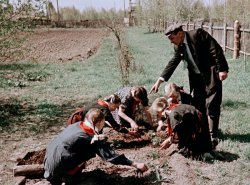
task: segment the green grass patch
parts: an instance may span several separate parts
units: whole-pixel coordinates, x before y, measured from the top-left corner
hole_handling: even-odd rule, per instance
[[[21,106],[19,101],[15,99],[12,99],[8,102],[1,102],[0,107],[0,128],[9,126],[9,124],[10,120],[14,118],[22,115],[20,111],[21,107]]]
[[[38,104],[36,108],[36,114],[38,114],[38,116],[44,117],[48,119],[51,118],[56,117],[62,115],[62,111],[57,105],[46,103],[48,102],[42,102]]]
[[[24,87],[30,86],[30,82],[39,81],[45,81],[50,75],[50,73],[46,70],[46,66],[34,63],[16,63],[12,64],[0,64],[0,88],[26,88]]]

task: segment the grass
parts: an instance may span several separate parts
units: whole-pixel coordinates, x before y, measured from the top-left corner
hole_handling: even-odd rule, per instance
[[[0,129],[5,130],[4,128],[13,129],[14,125],[34,133],[45,131],[47,127],[53,126],[57,124],[63,125],[71,112],[77,107],[81,106],[87,102],[92,102],[99,98],[110,94],[114,92],[122,86],[118,64],[118,58],[116,42],[112,36],[105,40],[97,54],[90,58],[84,62],[74,61],[66,63],[37,64],[29,61],[12,64],[0,64],[0,92],[2,97],[0,107]],[[249,76],[250,70],[250,58],[245,63],[242,59],[234,60],[230,60],[232,53],[226,53],[230,68],[229,78],[223,82],[223,93],[222,112],[220,124],[220,135],[221,141],[217,150],[225,154],[230,162],[215,161],[207,165],[212,165],[213,171],[217,174],[216,178],[206,182],[206,184],[249,184],[250,180],[250,124],[249,120],[250,110],[250,80]],[[160,33],[150,34],[146,33],[146,29],[138,28],[134,28],[126,30],[126,40],[135,60],[136,70],[130,73],[130,85],[143,85],[149,91],[152,86],[173,54],[173,48],[165,37]],[[188,82],[187,71],[183,69],[182,63],[169,80],[183,86],[188,91]],[[150,102],[157,97],[163,95],[163,89],[164,85],[162,85],[158,94],[149,96]],[[190,161],[190,162],[196,169],[196,162]],[[202,180],[196,184],[205,184]]]

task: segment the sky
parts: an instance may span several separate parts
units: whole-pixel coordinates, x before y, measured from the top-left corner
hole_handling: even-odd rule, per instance
[[[125,3],[125,8],[127,9],[129,2],[129,0],[58,0],[59,7],[61,8],[66,7],[70,7],[74,6],[76,8],[80,10],[84,10],[84,9],[92,7],[98,10],[100,10],[103,8],[108,10],[109,9],[114,8],[117,10],[121,9],[122,11],[124,8],[124,1]],[[56,9],[57,6],[57,1],[55,0],[50,0],[53,4]]]

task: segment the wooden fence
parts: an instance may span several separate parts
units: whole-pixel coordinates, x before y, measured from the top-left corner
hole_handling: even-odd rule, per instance
[[[240,24],[239,21],[235,20],[234,24],[223,24],[223,25],[219,23],[206,23],[202,22],[198,23],[189,23],[191,22],[182,23],[183,29],[187,31],[193,29],[202,28],[210,33],[217,41],[222,47],[224,51],[228,50],[233,51],[233,59],[237,59],[240,55],[241,54],[250,56],[250,29],[243,28]],[[175,22],[166,22],[165,27],[166,28],[170,25],[174,23]]]

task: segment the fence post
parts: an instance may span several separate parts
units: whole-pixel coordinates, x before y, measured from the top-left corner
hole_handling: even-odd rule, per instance
[[[187,22],[186,25],[186,31],[189,31],[189,26],[188,28],[189,22]]]
[[[238,20],[237,19],[234,23],[234,46],[233,59],[237,59],[239,57],[240,45],[240,25]]]
[[[224,23],[223,32],[224,38],[223,47],[224,53],[226,51],[227,39],[227,23]]]
[[[200,27],[202,30],[203,28],[203,24],[204,24],[202,20]]]
[[[151,30],[151,19],[148,19],[148,31],[150,34]]]
[[[213,35],[213,31],[212,26],[213,28],[213,24],[214,23],[210,22],[209,27],[209,32],[212,37]]]
[[[166,28],[166,21],[164,17],[163,19],[163,32],[165,32]]]
[[[163,23],[162,19],[160,19],[160,23],[159,30],[161,32],[163,32]]]

